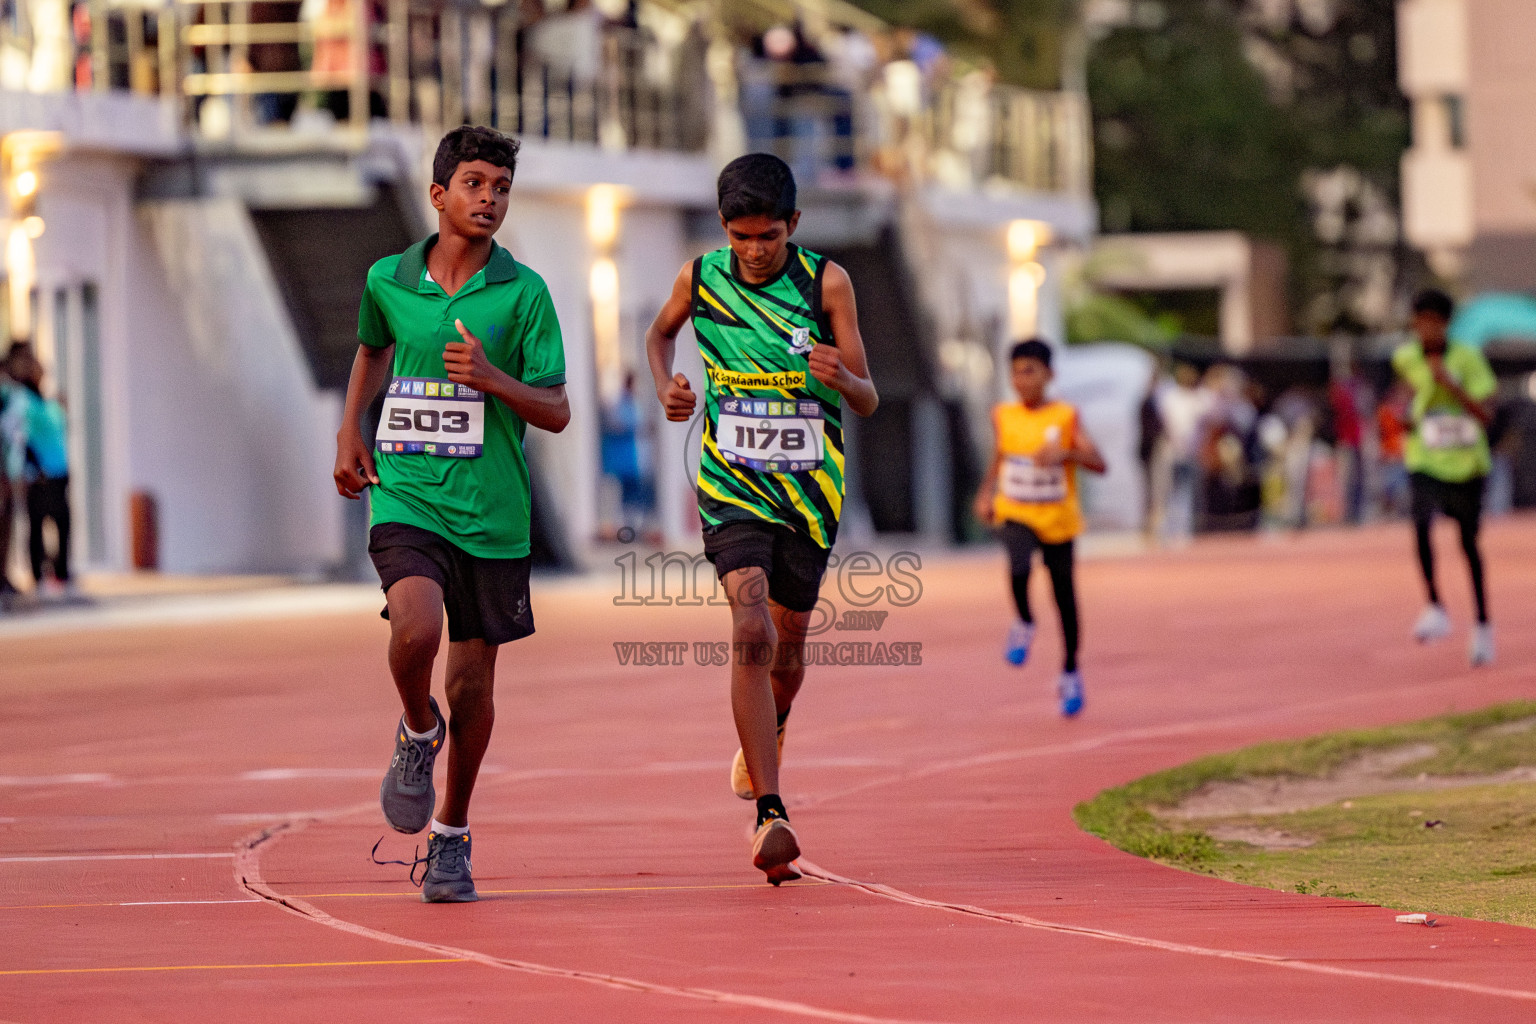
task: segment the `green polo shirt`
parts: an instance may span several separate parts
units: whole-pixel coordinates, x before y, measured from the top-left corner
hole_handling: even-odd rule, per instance
[[[1392,356],[1392,367],[1414,391],[1409,420],[1415,425],[1404,444],[1404,462],[1407,469],[1450,483],[1458,483],[1487,475],[1491,468],[1491,457],[1485,430],[1461,405],[1452,394],[1437,384],[1420,342],[1415,340],[1397,347]],[[1483,402],[1497,391],[1497,381],[1486,359],[1477,348],[1453,342],[1448,345],[1443,360],[1446,370],[1472,399]],[[1455,439],[1466,443],[1452,443],[1425,436],[1444,433],[1432,429],[1436,424],[1428,422],[1438,416],[1462,421],[1465,436]]]
[[[559,322],[544,280],[494,243],[488,263],[451,298],[426,272],[426,254],[438,238],[435,234],[401,254],[380,260],[370,269],[360,307],[358,334],[361,343],[378,349],[394,345],[393,376],[447,379],[443,356],[447,343],[462,340],[453,323],[457,319],[483,343],[489,362],[519,381],[537,388],[564,384],[565,366]],[[489,394],[485,397],[484,446],[479,458],[456,458],[425,454],[374,453],[380,482],[371,490],[371,524],[401,523],[436,532],[474,557],[511,558],[528,556],[531,509],[529,474],[522,446],[527,423]]]

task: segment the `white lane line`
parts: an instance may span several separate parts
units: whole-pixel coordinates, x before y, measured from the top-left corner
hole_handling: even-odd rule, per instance
[[[916,907],[954,913],[1032,929],[1072,935],[1170,952],[1259,964],[1313,973],[1419,986],[1536,1002],[1536,991],[1502,988],[1472,983],[1399,975],[1356,968],[1340,967],[1270,954],[1211,948],[1133,935],[1085,926],[1063,924],[975,906],[927,899],[883,884],[858,881],[831,872],[803,859],[797,862],[807,875],[861,890],[875,896]]]
[[[54,862],[160,860],[195,859],[225,859],[235,857],[236,853],[226,852],[198,852],[196,853],[148,853],[126,854],[91,854],[28,856],[0,856],[0,863],[31,863]]]
[[[493,968],[587,983],[626,991],[670,996],[737,1007],[769,1010],[793,1016],[852,1024],[938,1024],[942,1022],[888,1018],[827,1008],[792,1001],[690,986],[674,986],[615,975],[558,967],[533,962],[495,956],[481,952],[408,938],[336,918],[302,899],[282,895],[264,882],[259,871],[262,848],[306,823],[263,831],[243,844],[236,858],[235,879],[247,891],[309,921],[353,935],[477,963]]]
[[[111,774],[97,773],[70,773],[55,775],[33,776],[0,776],[0,786],[37,786],[83,784],[103,785],[114,783],[114,778]]]

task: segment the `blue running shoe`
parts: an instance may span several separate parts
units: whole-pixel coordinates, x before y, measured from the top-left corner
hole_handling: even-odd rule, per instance
[[[1060,709],[1063,716],[1072,717],[1078,714],[1084,706],[1084,694],[1083,685],[1080,673],[1074,670],[1062,673],[1058,681],[1058,693],[1060,700]]]
[[[1013,666],[1023,666],[1028,659],[1029,651],[1035,632],[1035,625],[1018,620],[1010,628],[1005,649],[1005,660]]]

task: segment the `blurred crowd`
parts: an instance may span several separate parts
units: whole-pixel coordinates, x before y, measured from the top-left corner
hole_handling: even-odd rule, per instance
[[[1404,517],[1408,512],[1408,474],[1403,462],[1411,392],[1382,367],[1369,372],[1351,359],[1336,365],[1327,385],[1289,384],[1273,390],[1235,363],[1218,362],[1203,369],[1190,362],[1174,362],[1156,373],[1142,406],[1140,455],[1147,479],[1147,530],[1162,543],[1178,544],[1201,532],[1357,524]],[[1523,441],[1522,432],[1511,428],[1516,408],[1506,402],[1489,432],[1495,458],[1486,503],[1490,513],[1508,511],[1513,501],[1513,464]]]

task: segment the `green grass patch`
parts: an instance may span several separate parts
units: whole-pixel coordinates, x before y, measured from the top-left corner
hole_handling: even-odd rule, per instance
[[[1536,765],[1536,702],[1521,701],[1379,729],[1346,731],[1289,742],[1268,743],[1201,759],[1106,791],[1074,808],[1078,825],[1125,851],[1182,868],[1272,889],[1361,899],[1391,907],[1536,926],[1536,783],[1513,783],[1344,798],[1328,806],[1281,815],[1239,815],[1172,823],[1155,812],[1175,806],[1208,784],[1259,778],[1319,778],[1364,754],[1415,744],[1431,744],[1436,752],[1399,770],[1398,775],[1483,775]],[[1306,848],[1267,850],[1247,843],[1213,838],[1207,830],[1220,827],[1282,832],[1314,842]]]

